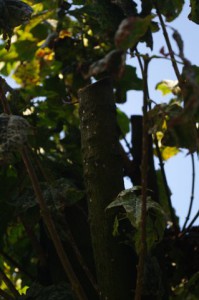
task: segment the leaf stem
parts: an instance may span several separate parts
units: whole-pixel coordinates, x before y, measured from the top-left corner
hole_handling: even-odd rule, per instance
[[[189,220],[192,209],[194,197],[195,185],[195,165],[194,156],[192,152],[191,156],[192,168],[192,185],[191,192],[190,203],[189,208],[185,221],[185,223],[184,223],[182,231],[184,231],[186,227],[187,223]]]

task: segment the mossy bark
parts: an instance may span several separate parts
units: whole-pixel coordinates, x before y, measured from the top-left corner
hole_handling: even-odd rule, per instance
[[[118,134],[116,122],[116,113],[111,82],[108,78],[106,78],[86,87],[79,92],[80,104],[80,115],[83,161],[85,180],[87,190],[90,226],[97,276],[100,292],[100,299],[106,300],[111,300],[132,299],[130,287],[129,267],[133,262],[129,261],[129,257],[125,252],[125,246],[120,244],[112,235],[114,219],[113,213],[105,210],[111,201],[112,202],[119,192],[124,189],[122,165],[119,148]]]

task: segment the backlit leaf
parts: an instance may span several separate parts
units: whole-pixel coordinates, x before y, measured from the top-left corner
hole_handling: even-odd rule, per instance
[[[179,149],[176,147],[163,147],[163,149],[161,151],[162,158],[163,160],[167,160],[172,157],[176,155],[178,152],[179,154]]]
[[[176,94],[180,94],[180,89],[178,85],[178,81],[176,80],[164,80],[160,82],[156,85],[156,89],[162,92],[163,95],[168,95],[166,94],[172,93],[176,95]]]

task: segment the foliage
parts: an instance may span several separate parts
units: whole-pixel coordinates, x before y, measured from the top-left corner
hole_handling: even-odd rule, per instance
[[[147,253],[144,266],[143,295],[159,299],[198,299],[198,227],[187,226],[181,230],[171,202],[169,189],[164,170],[164,163],[183,149],[190,155],[198,152],[199,92],[199,67],[191,64],[184,54],[183,40],[179,33],[172,28],[172,42],[176,43],[178,54],[171,49],[167,52],[162,48],[159,54],[151,56],[138,52],[138,46],[144,43],[152,51],[155,34],[161,27],[168,47],[170,42],[167,38],[167,21],[170,25],[178,17],[183,9],[184,1],[150,1],[140,0],[140,11],[136,1],[94,1],[84,0],[64,1],[0,0],[0,31],[2,40],[0,44],[0,72],[3,77],[11,76],[15,83],[12,89],[1,77],[0,84],[0,99],[2,105],[0,111],[0,222],[0,269],[1,275],[0,300],[11,295],[16,299],[72,299],[71,288],[62,282],[72,283],[64,271],[54,247],[45,219],[49,213],[79,282],[89,299],[98,299],[98,287],[96,287],[95,268],[88,220],[87,203],[89,199],[85,189],[81,149],[78,90],[106,76],[111,77],[116,105],[127,102],[127,91],[134,90],[142,92],[147,102],[146,123],[147,133],[150,137],[148,153],[159,160],[160,169],[154,172],[154,178],[150,178],[153,165],[150,160],[144,171],[142,163],[142,138],[138,137],[134,143],[126,141],[126,135],[134,131],[132,119],[127,116],[120,107],[116,111],[117,115],[118,137],[127,145],[126,149],[120,148],[121,152],[124,174],[130,177],[134,188],[122,191],[114,201],[110,199],[111,203],[104,213],[114,215],[113,233],[122,245],[127,245],[136,257],[141,256],[143,243],[143,221],[146,217],[146,243]],[[176,74],[176,80],[164,79],[162,73],[155,88],[170,99],[160,104],[150,99],[150,92],[146,65],[155,60],[157,64],[160,58],[172,63]],[[192,22],[199,23],[199,1],[191,0],[189,18]],[[140,172],[148,174],[146,212],[143,216],[143,183],[140,179]],[[41,190],[40,197],[35,191],[35,179],[31,172],[23,162],[26,152],[34,170],[37,184]],[[14,284],[14,289],[21,291],[28,286],[27,295],[20,295],[9,286],[9,282]],[[130,54],[132,59],[138,59],[139,67],[131,66],[127,60]],[[194,193],[194,176],[193,174],[191,200]],[[182,72],[178,72],[179,62],[183,67]],[[43,209],[38,202],[42,199],[44,204]],[[155,181],[156,185],[150,186],[151,179]],[[135,110],[132,103],[131,115]],[[104,173],[103,161],[100,165]],[[160,21],[163,14],[165,21]],[[153,187],[158,185],[159,191]]]
[[[116,207],[121,206],[123,207],[126,214],[126,216],[129,220],[132,226],[136,229],[136,233],[134,235],[134,241],[136,250],[139,254],[140,250],[140,238],[141,234],[140,230],[141,220],[142,213],[141,212],[142,207],[141,203],[142,203],[141,195],[135,193],[140,190],[140,187],[133,187],[133,188],[122,191],[113,202],[109,204],[108,209]],[[163,238],[164,231],[166,224],[166,216],[163,210],[159,204],[151,199],[149,196],[147,199],[147,208],[146,206],[147,212],[147,244],[149,251],[153,247],[154,243],[159,241]],[[114,231],[118,230],[114,226]],[[114,224],[118,226],[120,224]]]

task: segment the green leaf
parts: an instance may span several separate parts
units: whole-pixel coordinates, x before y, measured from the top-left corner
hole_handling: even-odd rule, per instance
[[[166,21],[170,22],[174,20],[174,19],[178,17],[182,10],[184,4],[184,0],[158,0],[157,3],[161,13],[162,14],[166,17]]]
[[[138,186],[128,189],[127,189],[119,193],[115,201],[114,201],[108,205],[107,209],[114,208],[114,207],[123,206],[126,212],[127,216],[127,217],[130,221],[133,227],[138,228],[140,224],[141,220],[141,208],[142,204],[141,199],[141,195],[138,195],[134,192],[140,190],[140,186]],[[151,200],[151,197],[147,197],[147,210],[153,209],[160,212],[164,215],[164,211],[163,210],[159,204]]]
[[[192,152],[196,151],[198,148],[197,135],[198,137],[197,129],[194,122],[191,120],[182,119],[180,123],[178,124],[174,124],[168,128],[164,134],[164,136],[162,140],[162,145],[166,146],[173,147],[185,148]]]
[[[130,122],[128,116],[123,112],[119,109],[117,107],[117,121],[120,128],[122,132],[122,135],[125,136],[129,131],[129,124]]]
[[[157,82],[156,89],[160,91],[161,91],[163,95],[168,95],[166,94],[172,93],[176,95],[176,94],[180,94],[181,92],[179,87],[178,82],[177,80],[164,80],[162,81],[158,83]]]
[[[197,24],[199,24],[199,2],[196,0],[190,0],[190,4],[191,10],[190,14],[188,16],[189,19]]]
[[[123,72],[122,76],[118,82],[116,84],[116,91],[115,96],[117,104],[118,103],[122,103],[126,102],[127,94],[128,91],[131,90],[142,90],[143,86],[143,82],[142,79],[138,78],[136,72],[136,68],[129,65],[125,65],[125,68]]]
[[[148,16],[144,18],[136,17],[130,17],[122,21],[115,35],[115,43],[116,47],[123,50],[127,50],[129,48],[133,48],[140,40],[145,34],[147,31],[150,25],[153,18],[153,16],[152,15],[148,15]]]

